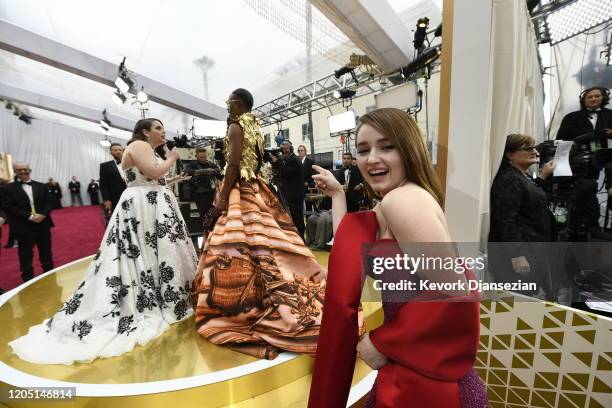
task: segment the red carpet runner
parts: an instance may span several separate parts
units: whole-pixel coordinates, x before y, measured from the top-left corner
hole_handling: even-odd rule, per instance
[[[55,226],[52,230],[52,250],[55,268],[81,258],[94,254],[98,248],[104,233],[105,227],[101,210],[99,206],[85,206],[81,207],[70,207],[53,211],[51,215]],[[4,248],[8,239],[8,229],[6,225],[2,227],[2,234],[0,256],[0,288],[7,291],[23,283],[20,274],[17,248],[9,249]],[[34,249],[34,264],[35,276],[38,276],[42,271],[38,258],[38,250]]]

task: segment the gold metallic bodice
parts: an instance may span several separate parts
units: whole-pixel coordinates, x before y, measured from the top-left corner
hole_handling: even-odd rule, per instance
[[[230,123],[238,123],[243,130],[244,138],[242,156],[239,166],[240,170],[240,178],[246,180],[252,180],[257,178],[259,172],[258,159],[263,157],[263,152],[264,138],[261,131],[261,125],[254,114],[247,112],[234,119]],[[224,141],[224,155],[227,164],[229,152],[229,140],[226,134]]]

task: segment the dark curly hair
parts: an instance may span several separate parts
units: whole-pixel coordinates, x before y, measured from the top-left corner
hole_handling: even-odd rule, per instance
[[[602,108],[608,104],[610,99],[610,90],[604,87],[594,86],[596,87],[591,87],[585,90],[580,94],[579,98],[581,109],[586,109],[585,104],[585,99],[588,93],[589,93],[594,90],[599,90],[603,96],[603,100],[601,106]]]

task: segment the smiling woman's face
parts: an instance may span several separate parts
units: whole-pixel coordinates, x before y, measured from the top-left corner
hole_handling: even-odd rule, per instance
[[[405,184],[407,180],[403,161],[399,151],[393,143],[369,124],[363,124],[360,128],[357,137],[357,165],[364,178],[374,192],[382,196],[396,188]]]

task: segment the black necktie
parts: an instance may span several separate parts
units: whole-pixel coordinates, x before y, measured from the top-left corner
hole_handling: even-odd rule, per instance
[[[30,181],[28,182],[20,181],[21,184],[24,185],[22,184],[32,185],[32,182]]]

